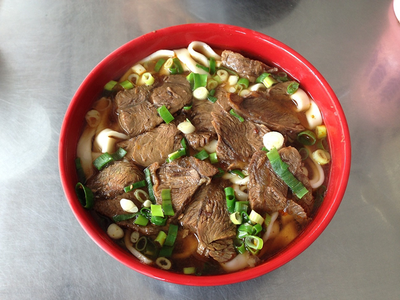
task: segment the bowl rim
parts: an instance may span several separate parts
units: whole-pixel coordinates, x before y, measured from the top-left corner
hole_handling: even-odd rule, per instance
[[[329,224],[336,212],[344,196],[350,172],[351,160],[351,150],[350,135],[347,122],[342,108],[338,99],[330,86],[317,69],[301,55],[283,43],[265,34],[249,29],[232,25],[213,23],[191,23],[166,27],[140,36],[124,44],[113,51],[97,64],[84,79],[71,100],[65,115],[60,132],[58,157],[59,170],[62,186],[70,207],[82,228],[98,246],[111,256],[126,266],[144,275],[163,281],[177,284],[201,286],[211,286],[231,284],[249,280],[273,271],[297,257],[317,239]],[[68,177],[66,157],[72,155],[66,146],[68,142],[68,127],[73,121],[73,113],[76,109],[78,100],[92,79],[100,73],[102,69],[107,67],[113,60],[141,42],[150,40],[157,36],[184,33],[190,31],[205,31],[216,30],[217,28],[226,34],[237,35],[251,35],[252,39],[276,46],[296,60],[314,76],[324,90],[333,105],[332,109],[340,121],[337,125],[342,138],[343,157],[338,158],[342,161],[342,168],[329,176],[341,179],[336,184],[337,188],[333,191],[328,191],[333,199],[330,203],[323,203],[325,214],[317,213],[315,217],[302,233],[288,246],[264,263],[253,268],[233,273],[219,275],[193,276],[173,273],[142,264],[121,248],[119,252],[114,248],[116,244],[107,237],[99,233],[98,226],[89,221],[87,212],[82,207],[77,205],[78,201],[74,192],[74,186],[72,179]],[[336,159],[333,154],[332,160]]]

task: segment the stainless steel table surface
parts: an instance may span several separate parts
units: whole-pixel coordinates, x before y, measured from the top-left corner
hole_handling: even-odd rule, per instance
[[[306,0],[261,1],[218,1],[150,0],[144,1],[0,0],[0,299],[400,299],[400,60],[400,25],[395,18],[390,0],[344,0],[328,1]],[[124,266],[105,253],[88,237],[76,220],[63,193],[58,172],[58,140],[63,117],[74,93],[87,74],[106,55],[128,41],[150,31],[173,25],[195,22],[219,22],[247,27],[271,36],[285,43],[303,55],[322,73],[338,96],[347,117],[352,139],[352,170],[345,197],[333,220],[319,238],[299,256],[277,270],[258,278],[237,284],[213,287],[199,287],[183,286],[162,282],[140,274]]]

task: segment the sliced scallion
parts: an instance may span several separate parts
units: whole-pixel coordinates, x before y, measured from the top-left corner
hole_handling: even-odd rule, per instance
[[[246,78],[240,78],[237,83],[238,86],[243,89],[248,88],[249,84],[249,80]]]
[[[165,217],[157,216],[153,216],[150,218],[150,222],[155,225],[160,226],[164,226],[166,223],[167,218]]]
[[[168,233],[165,242],[164,246],[173,246],[175,243],[177,237],[178,231],[178,225],[172,224],[170,224],[168,229]]]
[[[184,267],[183,269],[183,273],[187,275],[195,274],[196,272],[196,268],[194,267]]]
[[[262,73],[256,80],[257,83],[263,83],[263,80],[271,74],[268,73]]]
[[[264,218],[258,213],[256,211],[252,210],[249,216],[250,219],[252,223],[257,224],[262,224],[264,222]]]
[[[112,91],[115,86],[118,82],[113,80],[109,81],[109,82],[105,84],[104,89],[108,91]]]
[[[210,163],[213,164],[218,163],[217,153],[215,152],[209,154]]]
[[[259,237],[251,235],[245,237],[245,244],[247,248],[251,251],[252,250],[255,252],[262,249],[263,245],[263,240]]]
[[[127,153],[128,152],[124,149],[120,147],[120,148],[117,149],[117,151],[111,154],[112,158],[116,161],[121,160]]]
[[[277,82],[269,73],[268,76],[265,77],[262,82],[265,86],[267,88],[269,88],[273,86],[273,85],[277,83]]]
[[[147,225],[149,221],[146,217],[141,214],[138,214],[136,220],[135,218],[134,224],[141,226],[147,226]]]
[[[209,63],[210,63],[209,72],[212,75],[214,75],[216,71],[216,62],[215,58],[211,57],[210,56]]]
[[[294,82],[290,83],[287,87],[287,94],[291,95],[295,93],[298,89],[299,87],[299,83],[297,82]]]
[[[183,68],[179,59],[177,58],[173,58],[173,61],[176,68],[177,74],[182,74],[183,72]]]
[[[229,111],[231,115],[237,118],[240,122],[244,122],[244,118],[240,116],[240,115],[236,113],[234,109],[232,109]]]
[[[163,246],[165,242],[165,240],[167,236],[167,235],[164,231],[160,230],[155,240],[154,241],[158,243],[161,246]]]
[[[152,203],[155,203],[155,198],[154,194],[153,185],[152,183],[150,170],[147,167],[144,171],[145,177],[146,182],[148,187],[149,199]]]
[[[158,204],[152,204],[151,207],[151,212],[152,216],[164,217],[164,212],[163,214],[162,206]]]
[[[186,155],[186,150],[183,148],[180,149],[174,152],[169,154],[167,159],[166,160],[167,163],[171,162],[181,157]]]
[[[207,151],[203,149],[204,150],[202,150],[193,156],[200,160],[204,160],[208,158],[209,156],[208,152]]]
[[[308,193],[307,188],[298,180],[295,177],[288,169],[288,165],[284,162],[282,160],[276,148],[272,148],[267,154],[268,159],[269,158],[272,168],[277,175],[285,182],[297,197],[301,199],[304,195]]]
[[[115,222],[119,222],[131,219],[137,216],[138,214],[139,213],[135,213],[133,214],[127,214],[117,215],[113,216],[114,223]]]
[[[234,174],[238,176],[242,179],[246,177],[242,171],[240,170],[235,169],[235,170],[228,171],[230,172],[228,173]]]
[[[155,73],[156,72],[159,72],[161,68],[165,62],[166,60],[162,58],[160,58],[157,62],[154,68]]]
[[[114,160],[111,155],[107,152],[105,153],[104,153],[98,157],[96,159],[93,163],[95,167],[99,170],[101,170],[107,165]]]
[[[207,72],[209,72],[209,68],[204,66],[200,64],[196,64],[196,68],[197,67]]]
[[[136,182],[132,184],[125,187],[124,188],[124,192],[126,192],[127,193],[132,191],[138,188],[141,188],[146,186],[146,182],[145,180],[141,180],[143,181]]]
[[[232,223],[236,225],[240,225],[242,222],[242,215],[238,212],[237,211],[230,214],[230,219]]]
[[[315,133],[309,130],[307,130],[300,132],[297,136],[297,141],[304,145],[314,145],[316,141],[316,137]]]
[[[225,193],[226,200],[228,211],[231,213],[233,213],[235,208],[235,202],[236,200],[234,190],[232,187],[227,187],[224,189]]]
[[[125,89],[128,90],[133,88],[134,87],[131,81],[127,80],[124,81],[119,84]]]
[[[174,118],[165,105],[162,106],[157,109],[157,110],[160,116],[164,121],[167,125],[168,124],[175,119]]]
[[[93,207],[94,203],[94,197],[93,193],[91,189],[85,186],[80,182],[78,182],[75,187],[75,191],[77,195],[79,201],[84,208],[89,209]]]

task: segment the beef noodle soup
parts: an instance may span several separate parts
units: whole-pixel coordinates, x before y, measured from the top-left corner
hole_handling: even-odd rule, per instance
[[[226,273],[253,267],[269,258],[285,247],[297,237],[313,217],[324,196],[330,159],[325,127],[318,106],[299,85],[280,69],[230,50],[216,50],[201,42],[195,40],[187,48],[158,51],[134,65],[119,80],[111,80],[105,85],[103,93],[86,115],[86,124],[78,144],[76,163],[79,179],[75,190],[83,206],[92,211],[110,237],[145,264],[180,273],[201,275]]]

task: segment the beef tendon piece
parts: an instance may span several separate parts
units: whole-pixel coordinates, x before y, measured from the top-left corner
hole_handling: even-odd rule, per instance
[[[212,123],[218,136],[218,140],[216,152],[219,160],[226,165],[228,170],[235,169],[246,169],[251,159],[252,155],[263,147],[263,143],[262,138],[265,133],[269,132],[269,130],[265,125],[257,124],[247,120],[240,122],[239,119],[233,116],[229,113],[225,111],[222,111],[218,114],[212,112],[213,119]]]

